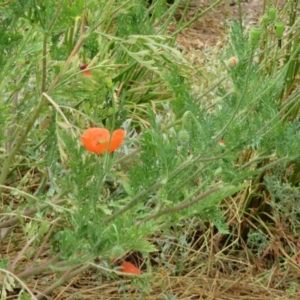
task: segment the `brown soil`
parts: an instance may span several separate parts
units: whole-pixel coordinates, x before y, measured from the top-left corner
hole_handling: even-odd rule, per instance
[[[233,20],[238,20],[239,13],[238,0],[224,0],[222,3],[212,10],[207,13],[179,35],[177,43],[184,47],[186,51],[197,50],[202,50],[208,47],[214,46],[218,43],[222,42],[223,37],[227,32],[229,22]],[[265,10],[264,5],[265,0],[243,0],[241,6],[243,17],[243,24],[246,26],[250,26],[259,24],[259,21]],[[195,0],[191,3],[187,20],[193,17],[198,13],[206,9],[217,1],[211,0]],[[278,6],[283,8],[284,1],[280,0]],[[273,1],[275,6],[277,1]]]

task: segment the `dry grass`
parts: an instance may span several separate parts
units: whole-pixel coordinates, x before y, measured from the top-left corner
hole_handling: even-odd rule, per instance
[[[247,279],[244,276],[233,279],[229,279],[219,274],[214,278],[210,278],[206,276],[194,276],[173,277],[166,274],[156,274],[151,277],[150,282],[152,291],[148,293],[144,293],[144,296],[140,296],[140,291],[131,287],[129,280],[118,280],[111,283],[103,282],[101,286],[94,285],[94,280],[91,281],[92,273],[82,274],[87,277],[74,278],[65,289],[61,289],[60,293],[51,299],[105,299],[109,300],[128,299],[141,299],[162,300],[169,299],[161,294],[170,295],[178,295],[176,299],[187,300],[196,300],[200,299],[211,300],[226,300],[230,299],[249,300],[254,299],[261,300],[274,299],[278,300],[289,299],[298,299],[299,295],[288,296],[282,291],[276,290],[271,288],[267,289],[260,285],[251,282],[251,278]],[[118,291],[121,284],[127,286],[126,296]]]
[[[125,258],[134,262],[143,270],[143,275],[138,280],[123,276],[110,275],[93,268],[75,277],[64,285],[57,288],[52,295],[45,299],[65,300],[70,299],[158,299],[179,299],[183,300],[194,299],[217,300],[237,299],[241,300],[260,299],[300,299],[300,292],[289,296],[286,291],[291,287],[290,282],[299,282],[299,268],[292,258],[281,263],[276,261],[271,250],[263,257],[252,256],[246,246],[242,247],[238,236],[242,229],[242,223],[240,214],[245,197],[245,192],[241,192],[234,198],[227,199],[224,205],[231,230],[231,235],[223,235],[215,231],[213,226],[208,223],[203,223],[196,219],[192,220],[182,225],[180,231],[173,228],[171,239],[159,233],[151,239],[154,244],[159,245],[160,252],[155,253],[144,262],[136,252]],[[25,282],[32,292],[45,290],[50,284],[61,276],[61,272],[51,272],[47,271]],[[6,254],[12,262],[19,254],[19,247],[15,247],[15,241],[11,240],[8,244],[2,245],[2,249],[6,249]],[[18,270],[26,268],[28,257],[24,256],[18,263]],[[42,261],[47,259],[50,251],[47,247],[39,257]],[[15,233],[14,238],[19,241],[20,246],[26,243],[25,238]],[[6,299],[16,299],[14,294]],[[147,286],[148,290],[142,290],[141,286]],[[280,250],[277,256],[283,256]],[[144,283],[139,286],[139,281]]]
[[[246,253],[246,249],[233,250],[236,245],[234,241],[222,249],[223,236],[219,234],[214,234],[212,228],[208,228],[202,235],[198,228],[192,232],[185,232],[194,240],[190,247],[183,246],[175,241],[165,254],[165,264],[155,262],[155,258],[159,257],[161,253],[149,259],[153,266],[144,271],[142,277],[148,282],[149,290],[143,292],[135,280],[122,276],[110,278],[102,274],[95,269],[91,269],[75,277],[70,281],[57,289],[48,299],[64,300],[69,299],[105,299],[109,300],[120,299],[173,299],[165,297],[173,295],[182,300],[194,299],[217,300],[237,299],[241,300],[260,299],[299,299],[300,294],[287,295],[286,291],[289,287],[290,282],[297,282],[299,278],[297,267],[287,266],[285,271],[281,271],[278,263],[267,267],[267,258],[263,260],[250,258]],[[58,274],[46,272],[28,280],[27,285],[32,292],[45,290]],[[176,275],[176,264],[181,259],[183,273]],[[16,248],[8,253],[12,260],[18,253]],[[19,263],[25,267],[26,263],[25,256]],[[185,253],[187,258],[183,259],[181,253]],[[6,299],[16,299],[14,295]],[[46,258],[47,252],[40,259]],[[164,239],[163,235],[159,239]],[[153,242],[157,241],[156,237]]]

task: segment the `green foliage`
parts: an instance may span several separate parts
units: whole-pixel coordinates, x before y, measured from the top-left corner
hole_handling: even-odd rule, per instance
[[[106,276],[116,272],[113,265],[130,253],[147,261],[151,252],[164,253],[160,246],[170,244],[168,235],[177,229],[180,246],[193,247],[194,240],[185,231],[190,220],[199,219],[202,224],[209,224],[222,235],[230,234],[228,240],[236,235],[227,218],[229,207],[221,206],[223,201],[246,191],[240,207],[238,224],[245,224],[245,220],[260,224],[260,231],[247,228],[246,239],[250,249],[255,249],[257,256],[267,250],[273,240],[266,228],[283,222],[295,238],[298,231],[299,163],[300,144],[299,131],[299,92],[297,87],[298,65],[293,63],[298,53],[297,36],[291,34],[286,44],[289,52],[280,47],[272,50],[272,41],[268,37],[271,28],[265,23],[261,38],[250,38],[251,43],[239,24],[233,22],[229,47],[221,54],[222,58],[233,56],[237,57],[237,64],[222,67],[223,79],[199,96],[192,92],[192,80],[198,81],[203,79],[184,56],[172,46],[173,40],[166,35],[166,20],[172,20],[179,0],[172,6],[163,1],[154,1],[149,9],[144,1],[19,1],[9,2],[8,8],[1,7],[3,25],[0,30],[0,92],[0,125],[6,134],[1,135],[1,158],[0,188],[3,206],[0,228],[7,229],[1,238],[9,239],[22,248],[14,260],[1,259],[1,268],[21,279],[49,269],[57,270],[57,277],[44,293],[49,294],[59,285],[91,267],[105,267]],[[105,127],[111,132],[120,127],[126,128],[126,137],[121,147],[113,153],[100,155],[88,152],[82,145],[80,135],[88,127]],[[175,273],[182,274],[187,252],[180,254]],[[165,238],[165,242],[154,244],[151,240],[158,232]],[[49,257],[41,262],[40,257],[46,247],[50,247]],[[28,265],[16,267],[25,252]],[[7,291],[16,283],[8,275]],[[22,231],[22,240],[18,241],[14,236],[16,230]],[[19,295],[20,299],[27,299],[25,288]],[[277,65],[279,56],[282,64]]]
[[[247,243],[250,249],[252,249],[251,248],[255,250],[256,254],[257,257],[261,257],[263,253],[263,252],[267,247],[269,243],[267,236],[267,235],[262,233],[258,231],[250,230],[248,237]]]
[[[144,221],[153,212],[174,207],[181,203],[191,186],[190,197],[194,195],[195,170],[200,167],[185,163],[187,150],[177,138],[176,128],[163,133],[166,124],[163,114],[158,114],[150,109],[149,103],[154,104],[158,109],[167,108],[166,100],[179,102],[182,95],[192,104],[192,99],[177,80],[184,84],[184,78],[192,69],[180,52],[170,46],[169,38],[155,34],[154,21],[167,11],[162,2],[157,5],[150,19],[146,6],[139,1],[124,1],[117,3],[113,1],[78,1],[74,6],[65,1],[31,1],[15,4],[5,14],[1,46],[3,50],[2,58],[1,89],[2,94],[1,123],[11,133],[9,138],[1,138],[5,144],[0,182],[6,213],[16,213],[20,222],[24,237],[30,245],[34,240],[34,246],[41,251],[45,245],[42,238],[46,234],[46,241],[51,247],[51,253],[45,267],[63,271],[81,265],[87,265],[94,259],[109,263],[111,259],[121,259],[127,252],[135,251],[146,258],[149,252],[156,252],[156,247],[146,239],[157,231],[165,217]],[[87,127],[104,125],[111,130],[121,126],[128,117],[134,120],[138,128],[144,128],[147,123],[153,128],[144,131],[141,137],[137,139],[136,127],[127,126],[128,147],[111,155],[97,156],[86,152],[80,142],[80,134]],[[126,166],[125,149],[130,156],[137,143],[142,149],[134,158],[138,164]],[[7,194],[16,197],[21,201],[16,209],[8,205]],[[93,74],[87,77],[79,68],[86,63]],[[32,266],[40,266],[38,257],[28,256]],[[30,276],[36,272],[33,267],[26,270],[22,277]],[[217,202],[210,207],[212,217],[217,211]],[[23,214],[34,215],[35,219],[26,222]],[[36,183],[33,190],[26,185],[32,180]],[[190,181],[182,184],[183,175],[189,176]],[[175,222],[180,220],[180,215],[173,214],[172,218]],[[47,219],[50,215],[55,220],[53,224]],[[204,192],[208,184],[197,191]],[[167,122],[174,122],[170,115]],[[193,135],[197,135],[197,127]],[[134,138],[130,139],[130,131]]]
[[[266,187],[270,193],[271,197],[270,205],[272,209],[272,214],[277,222],[282,222],[285,226],[289,228],[289,232],[293,233],[296,237],[299,230],[299,221],[298,221],[300,210],[299,208],[300,194],[298,187],[293,186],[288,182],[283,182],[284,170],[278,170],[274,175],[265,177]]]
[[[132,34],[138,34],[147,35],[154,34],[154,29],[151,25],[149,17],[149,13],[144,2],[142,1],[131,1],[133,2],[130,8],[119,15],[116,21],[117,30],[116,33],[117,36],[125,37]]]

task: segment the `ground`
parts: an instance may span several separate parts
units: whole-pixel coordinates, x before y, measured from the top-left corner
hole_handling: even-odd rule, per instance
[[[212,260],[214,264],[206,268],[207,272],[201,271],[201,265],[192,267],[189,272],[183,276],[177,276],[169,269],[161,267],[144,276],[149,283],[149,290],[141,297],[140,290],[135,288],[130,277],[119,277],[113,280],[104,280],[99,272],[90,270],[75,277],[64,286],[59,287],[51,299],[61,300],[66,299],[103,299],[107,300],[128,299],[166,299],[195,300],[199,299],[214,300],[249,300],[253,299],[260,300],[272,299],[277,300],[300,299],[298,295],[290,296],[273,282],[268,285],[260,275],[262,262],[255,265],[247,255],[239,253],[239,259],[220,250]],[[226,42],[227,38],[228,21],[238,18],[238,8],[237,1],[223,1],[227,3],[219,6],[206,14],[181,33],[176,42],[184,51],[187,57],[194,61],[195,65],[201,66],[205,58],[207,49],[213,52],[217,52],[219,48],[223,47],[222,43]],[[262,0],[249,0],[242,3],[242,9],[244,17],[243,21],[246,26],[259,24],[259,17],[263,14]],[[29,287],[33,289],[38,284],[40,289],[47,288],[47,283],[55,275],[49,272],[49,274],[43,274],[43,278],[37,277],[31,280]],[[198,0],[191,3],[188,18],[192,18],[199,8],[203,10],[208,7],[210,0]],[[201,248],[191,250],[190,260],[202,258],[204,263],[209,259],[203,255]],[[127,296],[123,298],[122,289],[128,292]],[[270,272],[280,273],[280,270],[270,269]],[[10,253],[12,260],[16,253]],[[175,29],[171,25],[170,32]],[[11,296],[6,299],[16,299]],[[227,259],[226,266],[222,265]],[[218,233],[214,238],[218,240]]]

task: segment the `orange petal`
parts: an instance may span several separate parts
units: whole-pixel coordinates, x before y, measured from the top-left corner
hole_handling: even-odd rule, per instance
[[[108,130],[104,128],[90,128],[85,131],[81,137],[82,142],[85,148],[93,153],[102,154],[106,151],[110,153],[114,151],[121,146],[122,143],[125,136],[125,131],[122,129],[118,129],[113,132],[110,142],[110,134]],[[108,148],[109,144],[110,146],[108,151]]]
[[[83,64],[85,65],[80,66],[80,70],[82,70],[84,75],[87,76],[91,76],[92,75],[91,70],[85,70],[88,66],[88,64]]]
[[[118,129],[113,132],[110,144],[110,147],[109,152],[113,152],[114,151],[121,146],[122,142],[123,142],[125,135],[125,131],[122,129]]]
[[[84,146],[88,151],[99,154],[103,154],[108,149],[108,145],[110,137],[110,134],[108,130],[104,128],[90,128],[85,131],[81,137],[82,142]]]
[[[140,271],[136,266],[129,262],[125,261],[121,264],[121,269],[120,271],[124,273],[132,274],[136,275],[140,275],[141,272]]]

